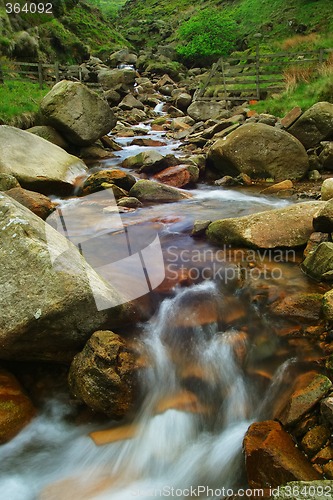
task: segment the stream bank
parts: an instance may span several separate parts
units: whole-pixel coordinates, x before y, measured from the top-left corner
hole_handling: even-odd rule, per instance
[[[15,373],[23,385],[30,392],[39,414],[16,438],[1,447],[6,460],[3,468],[2,489],[8,498],[126,498],[141,490],[141,498],[148,498],[152,489],[163,490],[166,485],[177,488],[205,484],[215,488],[278,485],[290,479],[314,479],[323,474],[330,479],[331,384],[330,281],[315,282],[301,271],[302,251],[308,240],[307,255],[315,255],[318,248],[327,250],[327,267],[323,275],[330,270],[330,211],[325,217],[326,224],[313,236],[313,220],[324,201],[311,202],[299,218],[303,240],[259,246],[257,241],[231,243],[225,235],[217,245],[204,237],[212,233],[211,224],[242,224],[246,216],[246,230],[251,224],[261,237],[266,230],[258,224],[258,217],[273,227],[279,237],[287,231],[293,232],[293,217],[285,224],[285,214],[301,206],[290,189],[278,189],[280,196],[257,194],[264,187],[248,178],[248,172],[228,171],[236,186],[231,188],[206,183],[218,173],[205,161],[205,149],[211,139],[202,136],[217,123],[207,125],[182,124],[183,139],[174,131],[176,119],[165,113],[160,105],[131,117],[133,110],[114,110],[119,119],[111,137],[103,135],[108,151],[100,143],[93,147],[76,144],[76,151],[89,153],[89,172],[83,162],[74,162],[76,170],[72,177],[33,179],[32,166],[29,169],[30,177],[16,172],[16,178],[27,187],[52,192],[52,202],[71,214],[71,230],[79,242],[82,238],[97,241],[93,247],[94,257],[102,259],[106,247],[98,238],[110,230],[114,206],[109,199],[90,202],[85,196],[59,196],[64,188],[90,196],[101,188],[110,189],[120,205],[121,222],[125,228],[137,227],[138,249],[152,229],[159,235],[167,277],[154,291],[133,302],[97,312],[83,278],[77,273],[78,250],[73,250],[65,272],[71,276],[57,291],[54,283],[58,273],[47,264],[47,246],[41,241],[44,224],[20,205],[1,194],[3,230],[8,242],[5,250],[8,319],[17,310],[17,325],[8,322],[2,327],[4,365]],[[267,451],[265,442],[256,442],[255,462],[260,481],[251,468],[253,446],[246,447],[247,478],[241,452],[244,435],[249,427],[248,440],[251,438],[251,422],[280,420],[285,429],[278,429],[287,441],[286,428],[310,459],[294,455],[290,463],[278,463],[282,475],[270,475],[281,454],[280,444]],[[128,206],[131,190],[144,181],[156,188],[157,182],[150,179],[169,168],[169,195],[178,197],[165,199],[165,189],[139,192],[139,209]],[[298,408],[297,417],[287,420],[300,392],[312,404]],[[70,400],[66,379],[68,366],[76,353],[76,360],[71,369],[71,390],[81,402]],[[16,237],[23,243],[8,266],[8,253]],[[108,289],[108,299],[119,305],[118,290]],[[293,469],[293,461],[307,462],[301,474]],[[126,391],[127,402],[116,399],[133,383],[133,396]],[[42,254],[27,268],[26,255]],[[93,398],[87,401],[85,386],[94,387]],[[295,448],[291,440],[283,453],[286,456]],[[225,130],[224,118],[212,138]],[[117,231],[111,231],[113,247],[117,247]],[[67,364],[63,369],[49,364],[50,361]],[[48,362],[37,369],[28,362]],[[63,250],[62,238],[51,240]],[[89,412],[81,406],[84,401],[95,411]],[[110,356],[111,339],[115,346],[115,356]],[[264,424],[274,433],[276,423]],[[22,330],[22,304],[26,305]],[[121,425],[114,419],[126,416]],[[22,283],[29,283],[29,295]],[[91,377],[90,367],[94,366],[95,376]],[[191,175],[199,174],[195,184]],[[295,394],[290,390],[296,380]],[[95,447],[106,439],[107,445]],[[314,212],[307,209],[314,202]]]

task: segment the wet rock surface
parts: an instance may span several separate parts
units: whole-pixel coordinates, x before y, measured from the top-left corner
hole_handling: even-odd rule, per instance
[[[25,393],[15,377],[4,369],[0,369],[0,444],[8,442],[26,426],[32,419],[35,415],[36,411],[31,401]]]
[[[72,394],[93,409],[106,414],[110,417],[118,419],[127,415],[132,411],[138,395],[137,390],[136,372],[137,366],[137,353],[127,345],[125,340],[111,331],[97,331],[91,337],[82,351],[74,359],[71,366],[69,376],[69,384]]]
[[[272,210],[269,212],[264,212],[238,218],[233,218],[216,221],[211,223],[207,230],[207,236],[210,241],[219,244],[223,244],[242,245],[254,248],[294,247],[305,245],[310,235],[313,231],[312,224],[314,214],[321,208],[323,202],[306,202],[284,208]]]
[[[276,487],[289,481],[296,480],[313,480],[320,479],[320,474],[316,472],[303,454],[296,446],[290,435],[286,432],[278,422],[272,421],[265,421],[263,422],[255,423],[251,425],[244,439],[244,444],[246,468],[249,483],[252,488]]]

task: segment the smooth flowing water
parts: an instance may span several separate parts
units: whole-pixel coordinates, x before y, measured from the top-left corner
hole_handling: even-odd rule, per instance
[[[135,334],[139,340],[147,365],[140,373],[140,385],[144,396],[140,409],[134,419],[128,423],[133,437],[97,447],[88,434],[99,428],[97,424],[78,424],[70,417],[73,411],[66,392],[47,397],[37,418],[13,440],[1,447],[0,486],[1,500],[103,499],[108,500],[121,500],[175,497],[185,499],[192,488],[193,497],[215,500],[221,498],[226,489],[247,486],[241,450],[244,434],[252,421],[271,417],[276,400],[301,356],[296,347],[292,350],[276,337],[276,328],[266,310],[266,304],[280,294],[309,289],[310,284],[294,262],[276,262],[270,255],[255,262],[255,267],[262,271],[255,277],[245,272],[250,262],[247,254],[236,255],[229,249],[212,248],[206,241],[192,239],[189,233],[195,219],[215,219],[243,215],[285,205],[289,201],[264,197],[238,190],[214,189],[203,186],[191,191],[193,198],[181,202],[147,207],[121,215],[124,227],[132,225],[153,227],[160,235],[169,285],[156,289],[149,320],[136,326]],[[79,237],[95,237],[110,230],[111,219],[105,218],[105,203],[92,213],[87,209],[84,227],[82,223],[82,211],[72,225]],[[63,208],[79,205],[90,207],[84,198],[61,201]],[[187,278],[186,288],[178,285],[180,269]],[[231,266],[235,271],[232,279],[227,280],[225,270]],[[216,262],[223,270],[222,274],[213,273]],[[117,426],[116,422],[108,422],[103,428]],[[121,159],[130,153],[127,147],[121,154]],[[281,270],[278,276],[272,272],[277,268]],[[266,265],[267,275],[261,273]],[[210,272],[203,274],[208,265]]]

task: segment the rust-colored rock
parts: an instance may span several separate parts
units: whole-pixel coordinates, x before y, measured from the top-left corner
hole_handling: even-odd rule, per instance
[[[289,127],[300,117],[302,113],[302,109],[298,106],[296,106],[285,115],[281,120],[281,124],[284,128],[288,128]]]
[[[178,166],[170,167],[164,170],[153,176],[153,179],[170,186],[176,187],[180,188],[189,184],[191,180],[191,176],[187,166],[183,165]]]
[[[42,194],[19,187],[16,187],[6,191],[6,194],[10,196],[14,199],[37,215],[44,220],[55,210],[56,204],[51,201],[48,197]]]
[[[17,379],[11,374],[5,370],[1,369],[0,372],[0,444],[6,443],[22,430],[31,420],[35,414],[35,410],[33,405],[29,398],[24,393]]]
[[[331,381],[326,376],[319,374],[314,371],[310,371],[297,377],[293,392],[290,397],[287,404],[278,416],[279,421],[284,425],[291,425],[297,422],[326,395],[332,386]]]
[[[312,463],[322,465],[333,459],[333,449],[331,445],[327,446],[321,450],[313,457],[311,461]]]
[[[320,474],[316,472],[303,454],[295,445],[291,437],[282,427],[280,423],[273,421],[265,421],[252,424],[248,430],[244,440],[244,445],[246,461],[246,468],[249,485],[255,488],[276,487],[289,481],[296,480],[311,480],[320,479]]]
[[[133,145],[144,147],[160,147],[165,146],[168,144],[166,142],[155,140],[148,138],[137,138],[133,140],[130,145],[132,146]]]
[[[298,293],[286,297],[280,301],[275,302],[270,309],[274,314],[291,319],[303,320],[318,321],[321,313],[322,301],[323,295],[312,293]]]
[[[282,191],[293,190],[293,184],[291,180],[286,180],[275,184],[266,188],[261,191],[261,194],[269,195],[270,194],[274,194],[278,193]]]

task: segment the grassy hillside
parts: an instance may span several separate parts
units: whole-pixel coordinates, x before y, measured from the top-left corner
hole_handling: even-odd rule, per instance
[[[101,11],[107,18],[112,19],[116,18],[121,7],[125,4],[126,0],[87,0],[87,2],[94,6],[99,8]]]
[[[316,32],[321,34],[323,45],[333,45],[333,29],[332,0],[268,0],[200,0],[195,3],[191,0],[128,0],[120,12],[119,26],[129,40],[142,46],[152,47],[159,43],[179,43],[179,33],[178,29],[181,24],[201,11],[210,10],[219,11],[236,22],[237,26],[237,42],[234,49],[242,49],[255,43],[253,35],[259,32],[263,35],[263,44],[274,48],[283,40],[299,35],[306,35]]]
[[[40,59],[44,61],[81,62],[88,57],[90,53],[97,55],[107,55],[111,52],[128,44],[124,38],[120,35],[97,7],[80,0],[53,0],[52,14],[23,12],[8,14],[5,7],[6,0],[0,0],[0,55],[21,60],[33,60]],[[15,3],[22,5],[32,3],[25,0],[16,0]]]

